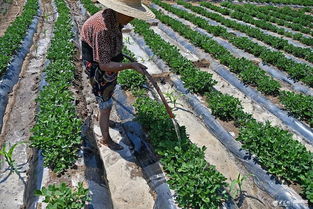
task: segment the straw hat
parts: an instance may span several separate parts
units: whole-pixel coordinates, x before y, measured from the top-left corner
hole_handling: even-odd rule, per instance
[[[141,3],[141,0],[98,0],[98,2],[102,4],[108,8],[113,9],[113,10],[122,14],[136,18],[143,20],[147,20],[155,18],[155,16],[151,10]]]

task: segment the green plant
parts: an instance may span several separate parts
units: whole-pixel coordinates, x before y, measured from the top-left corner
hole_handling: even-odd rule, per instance
[[[182,96],[180,95],[175,95],[175,92],[173,91],[171,92],[167,92],[164,94],[165,96],[169,101],[169,103],[173,104],[175,110],[176,107],[177,109],[177,105],[182,105],[176,101]]]
[[[236,119],[237,113],[238,111],[242,111],[242,107],[240,102],[239,99],[233,97],[229,95],[220,93],[221,92],[214,92],[205,94],[206,96],[206,100],[208,103],[208,105],[212,111],[212,114],[222,120],[227,121],[232,121]]]
[[[51,62],[45,70],[46,76],[45,80],[50,84],[43,87],[37,100],[40,106],[39,111],[36,116],[36,123],[32,130],[31,146],[42,150],[42,154],[44,157],[44,165],[50,168],[59,175],[74,164],[77,159],[77,155],[81,142],[81,134],[80,134],[82,122],[77,116],[72,91],[69,89],[74,78],[75,66],[73,62],[75,49],[73,42],[72,24],[71,23],[70,12],[66,4],[63,0],[55,0],[59,15],[55,24],[53,41],[51,41],[51,46],[48,51],[48,57]]]
[[[119,73],[118,79],[117,80],[118,82],[123,88],[133,90],[139,88],[140,88],[144,85],[146,81],[145,77],[141,74],[134,70],[132,70],[128,69],[130,70],[125,70]]]
[[[311,128],[312,126],[313,128],[313,97],[286,91],[282,91],[279,98],[282,103],[285,107],[285,108],[289,110],[293,116],[307,122]]]
[[[137,119],[147,131],[149,139],[161,159],[161,163],[169,179],[168,182],[177,195],[176,200],[179,206],[185,208],[218,208],[223,201],[227,198],[226,192],[223,188],[226,186],[225,177],[217,171],[214,166],[208,164],[205,159],[204,155],[205,147],[199,148],[195,144],[191,143],[184,127],[179,127],[181,140],[177,139],[174,127],[172,122],[165,110],[163,105],[147,97],[141,97],[136,100],[134,107],[135,106],[137,114]]]
[[[244,196],[244,192],[242,186],[243,186],[243,182],[247,179],[249,175],[243,176],[240,175],[242,174],[238,174],[237,179],[232,180],[230,185],[229,188],[229,192],[233,199],[239,199],[243,194]]]
[[[28,1],[27,1],[23,9],[22,14],[18,16],[10,26],[6,30],[4,35],[0,37],[0,53],[1,51],[0,60],[0,76],[5,72],[8,65],[11,60],[13,55],[17,52],[18,48],[21,46],[21,42],[25,35],[35,15],[37,14],[38,6],[39,5],[37,0],[30,0]]]
[[[80,182],[77,187],[73,190],[68,186],[64,183],[62,183],[59,185],[54,184],[47,187],[43,187],[41,190],[37,190],[35,191],[35,195],[39,196],[43,196],[45,198],[43,202],[47,203],[47,209],[79,209],[83,208],[86,204],[87,202],[91,200],[90,196],[88,194],[88,189],[84,188],[82,183]]]
[[[19,172],[16,163],[15,165],[15,160],[13,158],[13,153],[16,147],[21,144],[25,143],[27,142],[22,141],[20,142],[18,142],[13,145],[8,149],[7,148],[6,144],[3,144],[2,148],[0,150],[0,156],[3,156],[11,171],[14,171],[18,176],[19,174]]]

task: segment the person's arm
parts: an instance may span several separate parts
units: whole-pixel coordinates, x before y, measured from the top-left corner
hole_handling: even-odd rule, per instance
[[[99,66],[102,71],[117,72],[127,69],[133,69],[140,73],[144,74],[144,72],[147,68],[147,67],[141,64],[136,62],[128,63],[110,62],[109,63],[103,64],[100,63]]]

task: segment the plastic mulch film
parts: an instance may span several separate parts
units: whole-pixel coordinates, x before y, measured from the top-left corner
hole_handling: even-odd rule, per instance
[[[175,204],[172,193],[169,188],[162,170],[155,155],[152,151],[152,146],[145,141],[145,135],[141,126],[138,122],[134,121],[135,117],[133,107],[127,103],[127,97],[125,93],[118,84],[115,90],[114,99],[116,106],[117,113],[122,122],[123,120],[122,126],[127,136],[132,143],[134,147],[136,159],[137,159],[140,165],[143,170],[145,176],[151,189],[156,192],[157,196],[155,202],[154,209],[174,209],[178,208]]]
[[[202,105],[200,101],[193,95],[189,93],[187,89],[185,89],[181,80],[176,76],[172,76],[172,81],[176,89],[183,94],[184,99],[192,108],[198,117],[200,117],[205,125],[234,156],[240,161],[251,174],[253,174],[254,181],[258,186],[260,188],[265,191],[277,201],[277,204],[282,204],[284,203],[289,205],[288,208],[299,209],[308,209],[308,207],[305,203],[307,202],[301,198],[294,190],[285,185],[282,185],[274,176],[267,174],[266,170],[263,170],[260,165],[256,164],[256,159],[248,154],[245,150],[241,149],[240,145],[215,119],[210,113],[208,109]]]
[[[184,88],[183,82],[176,76],[171,76],[171,80],[174,86],[178,91],[182,93],[185,100],[192,108],[196,115],[201,118],[203,122],[206,126],[231,153],[240,161],[241,161],[248,171],[253,175],[254,180],[258,186],[260,188],[266,192],[277,201],[273,204],[281,205],[285,204],[288,205],[288,208],[297,209],[308,209],[307,202],[300,197],[294,190],[287,186],[280,183],[273,175],[269,175],[266,170],[262,169],[260,165],[256,163],[256,159],[252,157],[244,150],[242,150],[240,145],[215,119],[210,113],[208,109],[202,105],[200,101],[195,96],[188,92],[188,90]],[[233,208],[235,207],[231,202],[225,205],[226,208]],[[143,48],[148,48],[145,44]],[[142,42],[144,45],[145,43],[143,40]]]
[[[33,37],[35,33],[37,30],[37,26],[39,22],[39,17],[42,13],[40,7],[38,10],[38,16],[35,16],[28,30],[27,29],[26,35],[24,39],[20,48],[7,68],[7,69],[0,81],[0,128],[2,128],[3,124],[3,119],[6,108],[8,101],[8,95],[12,90],[13,86],[18,82],[19,78],[19,74],[21,70],[23,62],[27,54],[28,54],[33,43]]]
[[[305,85],[304,85],[289,78],[287,74],[282,71],[272,66],[264,64],[265,63],[260,62],[259,65],[260,68],[267,72],[276,79],[280,80],[287,83],[291,85],[292,88],[296,91],[304,94],[313,96],[313,90]],[[205,58],[206,56],[202,53],[197,52],[198,50],[191,44],[186,40],[180,36],[174,31],[169,27],[159,22],[158,27],[170,37],[177,41],[178,43],[191,52],[195,54],[201,59]],[[197,31],[204,35],[211,37],[221,45],[233,53],[238,55],[238,57],[243,57],[249,60],[253,60],[257,58],[256,57],[241,50],[233,46],[233,45],[226,41],[220,38],[212,37],[212,35],[203,30],[198,28]]]
[[[209,24],[214,25],[218,25],[224,28],[230,33],[232,33],[239,37],[245,37],[249,39],[255,43],[260,45],[263,46],[264,46],[273,51],[278,51],[278,50],[266,44],[261,41],[251,37],[246,34],[241,32],[234,29],[229,28],[215,21],[203,16],[196,14],[189,9],[186,8],[180,5],[173,5],[173,7],[186,11],[186,12],[194,14],[201,17],[201,18],[206,20]],[[313,64],[305,60],[303,60],[292,55],[286,54],[285,53],[285,57],[294,61],[295,62],[309,65],[309,66],[313,67]],[[183,21],[183,18],[180,18],[171,13],[167,11],[166,12],[169,16],[176,17],[174,18],[182,22],[187,22],[189,22],[185,20]],[[166,11],[157,5],[153,4],[152,3],[152,7],[156,9],[161,9],[162,11]],[[198,29],[200,28],[195,28],[195,30],[201,33]],[[214,24],[211,23],[215,22],[214,23]]]
[[[270,112],[277,117],[286,125],[304,138],[305,141],[310,144],[313,144],[313,133],[312,129],[298,120],[288,115],[288,112],[282,110],[255,90],[245,85],[234,75],[225,67],[215,62],[215,67],[212,69],[217,73],[229,83],[238,89],[253,100],[265,108]],[[174,39],[181,44],[182,42],[182,46],[188,46],[188,50],[194,53],[201,58],[205,57],[205,53],[199,51],[198,49],[185,41],[187,40],[183,38],[176,34],[172,31],[168,33],[171,29],[164,25],[160,24],[160,29],[161,29],[169,36]],[[311,90],[303,88],[301,89],[305,92],[311,92]]]

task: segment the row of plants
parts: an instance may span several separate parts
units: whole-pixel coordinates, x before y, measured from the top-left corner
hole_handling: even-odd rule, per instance
[[[238,37],[234,34],[230,33],[224,28],[220,26],[213,26],[209,24],[206,20],[200,17],[195,16],[177,8],[171,6],[164,3],[160,3],[159,6],[161,6],[165,9],[173,13],[178,16],[183,18],[204,29],[215,36],[219,36],[227,40],[237,47],[244,50],[249,53],[261,58],[263,62],[271,64],[275,66],[279,69],[285,71],[289,74],[291,78],[302,81],[310,86],[313,86],[313,68],[307,65],[302,63],[298,63],[290,59],[286,58],[283,52],[273,51],[252,41],[246,37]],[[199,12],[198,9],[202,11],[204,9],[200,7],[194,7],[186,2],[178,1],[178,3],[184,5],[184,6]]]
[[[204,152],[205,148],[199,148],[190,142],[184,127],[179,127],[181,140],[177,139],[175,129],[171,120],[168,116],[163,105],[153,100],[147,96],[146,92],[142,87],[146,81],[145,77],[133,70],[125,70],[119,73],[118,79],[118,83],[124,88],[132,91],[134,95],[138,97],[135,103],[137,115],[137,119],[148,133],[150,141],[158,155],[168,178],[168,183],[173,190],[175,190],[176,195],[175,199],[181,208],[218,208],[227,197],[225,190],[223,189],[226,185],[224,176],[216,171],[215,167],[210,165],[205,161]],[[93,7],[93,3],[89,0],[84,0],[84,6],[87,8]],[[134,58],[134,55],[124,47],[124,53]],[[211,86],[210,82],[204,81],[200,84]],[[144,24],[145,28],[146,23],[138,21],[137,24]],[[210,75],[204,77],[212,81]],[[196,76],[195,81],[199,81],[200,76]],[[188,70],[191,74],[192,69]]]
[[[277,127],[273,127],[268,123],[260,123],[253,119],[251,115],[244,112],[239,100],[229,95],[218,92],[213,87],[217,81],[212,80],[210,88],[204,92],[202,91],[194,91],[194,89],[187,87],[189,90],[204,96],[207,98],[208,105],[214,115],[220,119],[226,121],[234,121],[237,127],[240,128],[240,133],[237,139],[243,143],[243,148],[250,151],[251,154],[257,154],[260,164],[271,173],[288,181],[292,181],[301,185],[304,191],[304,194],[309,201],[313,202],[313,193],[312,176],[310,171],[313,166],[313,154],[306,150],[305,146],[293,139],[291,134]],[[147,44],[159,58],[163,59],[170,67],[173,72],[179,74],[185,70],[191,69],[194,71],[201,71],[193,63],[181,55],[177,47],[172,45],[165,41],[150,28],[148,24],[142,21],[137,20],[132,22],[135,27],[135,32],[143,36]],[[156,147],[160,146],[162,156],[162,151],[176,146],[172,139],[176,137],[173,129],[171,140],[165,144],[160,143],[160,139],[165,138],[169,132],[163,130],[168,130],[171,125],[170,120],[166,126],[158,125],[164,123],[159,119],[163,115],[167,117],[163,108],[162,114],[157,110],[152,110],[144,105],[152,103],[158,103],[143,100],[138,100],[139,108],[137,107],[139,118],[146,129],[150,130],[150,136],[156,136]],[[165,23],[170,20],[172,25],[176,25],[177,21],[162,14],[156,10],[152,9],[158,19]],[[192,161],[193,159],[182,157],[187,160],[182,162]],[[195,35],[195,39],[201,40],[200,36]],[[174,164],[172,157],[168,163]],[[192,73],[189,78],[195,80]],[[181,158],[174,158],[180,162]],[[193,192],[201,193],[197,189]],[[184,164],[180,164],[181,167],[185,168]],[[181,29],[186,32],[186,27]],[[144,112],[148,117],[142,115]],[[155,118],[154,114],[160,116]],[[204,72],[211,76],[208,72]]]
[[[222,1],[221,6],[226,7],[233,9],[235,9],[242,12],[247,13],[259,19],[265,20],[288,28],[291,28],[292,30],[299,31],[305,34],[313,35],[313,30],[309,28],[305,27],[303,27],[303,24],[296,23],[294,22],[290,22],[286,20],[278,18],[277,17],[274,13],[270,14],[269,13],[258,8],[257,6],[248,4],[240,5],[233,4],[228,2],[223,2]],[[297,40],[301,38],[301,37],[302,36],[298,35],[294,37]]]
[[[212,39],[193,30],[187,27],[182,23],[178,21],[175,21],[175,26],[171,18],[167,16],[163,16],[160,15],[160,17],[165,18],[160,20],[169,25],[175,30],[180,32],[185,38],[193,40],[194,44],[202,48],[207,52],[213,55],[213,57],[221,61],[221,63],[229,67],[230,71],[237,74],[246,84],[251,84],[257,88],[261,92],[267,95],[278,95],[281,85],[277,81],[272,79],[270,76],[266,75],[266,72],[261,69],[252,62],[244,58],[237,58],[234,56],[225,48]],[[196,25],[201,27],[207,30],[211,33],[215,35],[221,34],[225,34],[231,36],[224,28],[218,26],[214,26],[204,27],[207,25],[207,21],[198,17],[194,16],[193,14],[189,14],[182,10],[175,8],[168,4],[162,2],[158,0],[155,0],[154,2],[165,9],[179,16],[196,23]],[[183,28],[188,28],[184,33]]]
[[[304,26],[311,28],[313,27],[313,22],[312,24],[313,19],[312,17],[303,13],[301,13],[295,10],[293,10],[287,7],[285,7],[282,9],[277,8],[273,6],[258,7],[254,5],[249,5],[250,8],[253,8],[260,12],[273,16],[280,19],[288,21],[292,23],[296,23],[301,25]],[[288,14],[286,14],[286,11],[288,11]]]
[[[49,84],[43,87],[37,100],[39,104],[39,111],[36,116],[36,123],[32,130],[33,134],[30,139],[32,147],[42,150],[42,154],[44,158],[44,165],[50,168],[59,175],[73,165],[77,159],[77,155],[81,142],[80,130],[83,123],[77,117],[73,96],[70,87],[74,78],[75,66],[73,62],[75,47],[73,40],[74,35],[72,29],[70,11],[64,0],[54,0],[59,14],[54,29],[54,36],[49,49],[47,57],[50,61],[49,65],[45,70],[44,80]],[[51,184],[38,190],[34,191],[35,195],[43,197],[43,202],[47,204],[47,209],[80,209],[86,206],[91,199],[89,194],[89,190],[84,188],[83,183],[79,182],[77,186],[73,188],[64,182],[59,184]]]
[[[313,11],[309,8],[297,9],[293,9],[289,7],[284,7],[280,8],[280,7],[269,6],[265,6],[264,8],[277,12],[281,15],[284,14],[290,16],[291,16],[298,21],[298,19],[306,20],[307,22],[305,23],[309,24],[311,23],[312,25],[313,17],[310,15],[308,15],[304,13]],[[289,17],[289,20],[292,21],[291,17]]]
[[[158,17],[161,21],[170,26],[184,37],[190,40],[194,45],[199,47],[210,54],[215,58],[220,61],[220,63],[228,67],[230,71],[238,75],[245,84],[255,86],[258,90],[266,95],[278,96],[281,103],[286,105],[284,106],[293,116],[306,122],[313,128],[312,118],[313,118],[312,104],[310,102],[313,98],[310,96],[290,92],[287,96],[283,96],[285,92],[280,90],[281,86],[277,81],[272,79],[261,69],[251,61],[244,58],[237,58],[230,53],[229,51],[207,36],[193,30],[179,21],[174,19],[155,10],[158,15]],[[208,32],[218,36],[226,37],[230,36],[232,43],[237,46],[246,44],[245,39],[239,38],[226,32],[225,29],[218,26],[214,26],[208,25],[204,19],[195,16],[158,0],[154,0],[155,3],[161,6],[165,9],[174,13],[179,16],[184,18],[207,30]],[[271,59],[276,62],[280,61],[274,53],[262,53],[260,57],[267,60]],[[305,98],[302,103],[290,103],[288,97]],[[313,79],[312,72],[309,76],[310,70],[302,73],[307,74],[307,78]],[[301,68],[293,68],[297,74]],[[312,85],[312,79],[310,83]]]
[[[13,56],[21,46],[21,43],[26,34],[26,33],[34,18],[38,11],[38,0],[28,0],[25,5],[23,9],[23,11],[7,29],[2,37],[0,37],[0,77],[5,72],[6,72],[8,65],[11,61]]]
[[[313,85],[312,81],[313,77],[312,76],[313,68],[303,63],[298,63],[290,59],[286,58],[282,52],[277,51],[273,51],[252,41],[246,37],[238,37],[231,33],[227,33],[227,31],[225,28],[218,26],[210,26],[205,19],[198,17],[193,17],[193,15],[173,7],[167,6],[166,9],[170,10],[177,15],[186,19],[208,31],[208,32],[213,31],[219,30],[219,33],[214,33],[214,35],[223,37],[224,39],[228,39],[231,43],[239,48],[251,53],[257,57],[260,57],[266,63],[272,64],[278,68],[287,72],[292,78],[296,80],[300,80],[307,84],[311,86]],[[182,1],[178,1],[179,4],[181,4],[198,13],[205,12],[207,11],[203,8],[199,7],[195,7],[188,3]]]
[[[237,0],[240,2],[250,2],[267,3],[283,4],[298,5],[309,6],[313,6],[313,1],[311,0],[304,0],[306,1],[300,0]]]
[[[226,4],[230,7],[236,11],[232,11],[226,8],[222,8],[218,6],[212,4],[206,1],[205,5],[209,8],[215,11],[220,12],[220,9],[224,9],[222,14],[224,14],[226,9],[228,13],[232,18],[239,20],[249,23],[263,29],[271,31],[275,33],[289,37],[299,41],[300,42],[309,46],[313,46],[313,38],[309,38],[304,36],[300,33],[293,33],[286,31],[285,30],[263,20],[256,19],[252,18],[260,13],[254,10],[246,9],[244,7],[226,2]]]
[[[36,116],[36,123],[32,130],[31,145],[41,150],[44,157],[44,165],[50,168],[59,175],[74,164],[77,159],[78,150],[81,143],[81,138],[80,131],[82,123],[78,118],[76,112],[73,95],[69,88],[70,88],[74,79],[75,66],[73,61],[75,50],[70,13],[69,9],[63,0],[55,0],[59,15],[54,28],[54,35],[48,53],[47,58],[51,61],[45,71],[45,79],[48,85],[44,86],[36,100],[39,104],[39,111]]]
[[[212,12],[202,7],[194,6],[188,3],[183,4],[185,3],[181,0],[176,3],[183,5],[187,8],[215,21],[219,22],[227,27],[232,28],[241,32],[245,33],[251,37],[263,42],[278,50],[281,50],[291,54],[297,57],[302,58],[310,62],[313,62],[313,51],[309,48],[303,48],[292,45],[288,41],[281,38],[266,34],[260,30],[260,29],[241,24],[236,21],[225,18],[221,15]],[[200,2],[201,6],[208,7],[210,6],[206,2]]]

